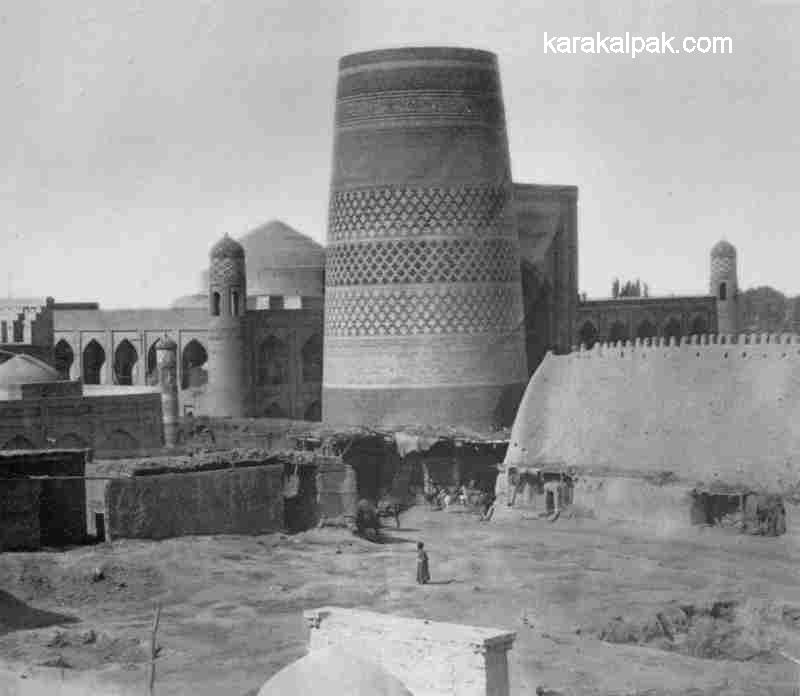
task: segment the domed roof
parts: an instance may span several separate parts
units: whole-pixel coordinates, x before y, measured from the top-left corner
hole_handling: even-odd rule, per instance
[[[324,247],[281,221],[273,220],[245,234],[240,240],[247,256],[248,267],[256,271],[264,269],[325,268],[325,254]]]
[[[209,303],[208,293],[198,294],[186,295],[177,298],[171,303],[171,307],[175,309],[184,309],[207,308]]]
[[[0,388],[12,385],[58,381],[62,379],[55,369],[43,362],[26,354],[11,354],[3,352],[0,361],[8,355],[12,355],[0,364]]]
[[[312,693],[328,696],[413,696],[398,679],[376,664],[352,655],[335,646],[315,651],[284,668],[263,685],[257,696],[307,696]]]
[[[734,257],[736,256],[736,249],[731,243],[723,239],[715,244],[711,251],[711,256]]]
[[[247,233],[239,240],[244,250],[247,260],[248,292],[250,296],[273,294],[297,294],[307,296],[321,296],[323,292],[323,273],[325,265],[325,247],[281,221],[273,220]],[[208,291],[208,270],[202,270],[198,290],[204,293]]]
[[[245,251],[241,244],[226,234],[226,235],[213,246],[210,252],[210,259],[229,258],[245,258]]]

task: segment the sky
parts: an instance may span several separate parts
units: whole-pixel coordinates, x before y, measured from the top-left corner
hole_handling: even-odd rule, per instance
[[[99,301],[103,307],[166,306],[179,295],[197,291],[210,245],[226,232],[236,237],[267,221],[278,218],[319,241],[325,242],[337,59],[346,53],[403,45],[454,45],[492,50],[499,58],[515,181],[579,186],[579,285],[590,296],[608,296],[613,277],[643,279],[655,294],[707,292],[709,248],[722,237],[738,246],[740,286],[770,285],[788,294],[800,294],[800,236],[797,221],[800,148],[800,0],[697,2],[562,1],[520,0],[505,3],[405,0],[393,8],[379,2],[240,0],[73,0],[61,2],[0,3],[0,295],[52,296],[61,301]],[[621,35],[639,35],[730,36],[733,55],[545,55],[544,36]]]

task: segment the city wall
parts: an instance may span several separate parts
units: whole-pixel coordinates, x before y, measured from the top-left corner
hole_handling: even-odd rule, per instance
[[[282,465],[264,465],[205,471],[119,478],[109,482],[105,491],[105,504],[108,535],[111,540],[119,538],[136,538],[159,539],[188,535],[219,534],[262,534],[280,530],[283,526]]]
[[[667,470],[685,482],[721,482],[777,491],[800,480],[800,338],[786,335],[753,336],[698,336],[676,342],[602,344],[564,356],[548,355],[530,381],[514,426],[505,465],[532,466],[547,462],[593,474],[638,475]]]

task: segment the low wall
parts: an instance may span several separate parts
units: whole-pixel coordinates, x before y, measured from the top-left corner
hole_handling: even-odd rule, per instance
[[[510,692],[508,671],[507,652],[512,646],[515,636],[513,632],[421,620],[335,607],[326,607],[305,612],[304,616],[310,629],[309,647],[311,652],[331,646],[338,646],[379,665],[402,682],[416,696],[508,696]]]
[[[279,530],[283,527],[282,464],[186,473],[121,478],[109,481],[105,493],[105,505],[107,517],[107,533],[109,538],[136,538],[159,539],[188,535],[219,534],[260,534]]]
[[[0,529],[0,537],[5,537],[17,547],[36,548],[42,545],[80,544],[86,540],[86,491],[83,479],[88,452],[84,450],[53,450],[37,451],[0,451],[0,526],[9,530]],[[27,476],[54,477],[28,480]],[[6,542],[0,541],[0,547],[12,548]],[[30,527],[27,533],[20,530],[21,525]]]
[[[20,549],[37,549],[40,545],[39,504],[41,485],[39,481],[28,479],[0,481],[0,551]]]
[[[592,510],[598,519],[628,521],[655,526],[664,531],[689,527],[693,523],[692,516],[693,499],[690,486],[667,484],[660,486],[641,479],[625,477],[599,477],[581,476],[575,482],[573,490],[573,503]]]
[[[110,456],[122,453],[132,456],[144,451],[161,449],[163,442],[163,431],[161,397],[157,390],[139,388],[126,392],[124,387],[114,387],[98,392],[98,396],[87,395],[70,397],[62,396],[16,401],[0,401],[0,449],[35,448],[61,447],[92,448],[98,456]],[[91,388],[87,387],[85,392],[92,393]]]

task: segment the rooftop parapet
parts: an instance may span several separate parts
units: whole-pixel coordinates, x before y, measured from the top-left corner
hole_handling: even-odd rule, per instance
[[[721,352],[727,357],[731,356],[752,357],[766,357],[770,356],[787,357],[793,354],[788,346],[800,346],[800,335],[789,333],[741,333],[739,334],[701,334],[679,337],[658,337],[611,342],[597,342],[589,349],[583,344],[576,347],[572,355],[582,359],[596,357],[624,357],[652,353],[660,351],[665,354],[696,349],[705,349],[709,355],[715,355]],[[740,353],[723,350],[732,346],[747,348]],[[799,348],[793,355],[800,355]],[[761,353],[754,352],[756,346]],[[705,351],[696,352],[698,356]]]

